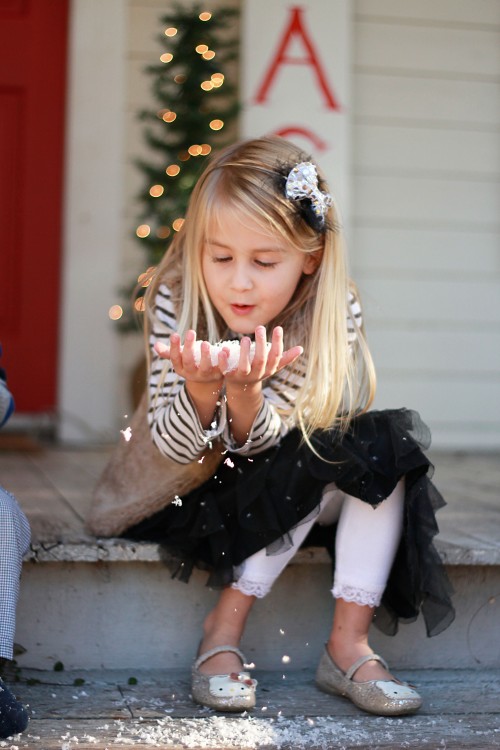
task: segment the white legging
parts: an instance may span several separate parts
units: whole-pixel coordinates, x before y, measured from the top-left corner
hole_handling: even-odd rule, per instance
[[[382,597],[401,536],[404,504],[404,479],[396,487],[392,494],[375,509],[367,503],[341,492],[332,484],[326,485],[318,512],[306,519],[290,531],[291,547],[278,554],[271,554],[264,548],[245,560],[235,571],[236,582],[231,585],[245,594],[262,598],[269,592],[276,579],[297,551],[315,522],[324,525],[330,525],[338,519],[335,553],[336,562],[332,593],[334,597],[362,605],[378,606]]]

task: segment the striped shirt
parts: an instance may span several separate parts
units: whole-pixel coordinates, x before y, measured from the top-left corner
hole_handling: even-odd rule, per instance
[[[232,437],[225,396],[222,392],[210,429],[203,429],[197,412],[185,388],[185,380],[171,369],[169,361],[159,357],[153,348],[156,342],[168,343],[170,335],[177,331],[177,321],[169,290],[166,285],[161,285],[156,296],[154,321],[149,341],[152,353],[149,381],[150,406],[148,416],[153,440],[162,454],[179,463],[186,464],[196,459],[214,439],[219,439],[227,450],[251,456],[275,445],[293,426],[290,417],[296,394],[304,383],[306,367],[302,357],[290,367],[286,367],[265,381],[263,389],[263,403],[255,419],[246,442],[242,445],[236,444]],[[347,333],[350,346],[355,342],[358,328],[361,324],[361,307],[351,292],[348,298]]]

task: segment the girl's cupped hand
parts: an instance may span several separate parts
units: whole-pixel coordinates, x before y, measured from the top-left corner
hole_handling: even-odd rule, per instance
[[[302,347],[296,346],[284,351],[283,346],[283,330],[280,326],[273,329],[270,348],[267,344],[266,330],[264,326],[258,326],[255,331],[255,345],[253,359],[250,355],[251,342],[249,337],[245,336],[241,339],[239,360],[236,368],[229,370],[229,349],[223,347],[218,356],[218,363],[213,366],[211,357],[210,344],[204,340],[201,344],[198,364],[195,355],[196,332],[191,330],[186,333],[184,345],[181,345],[181,337],[177,334],[171,334],[169,346],[157,341],[154,348],[160,358],[170,359],[173,368],[178,375],[189,381],[202,382],[217,382],[225,378],[229,382],[247,385],[264,380],[295,361],[303,351]]]

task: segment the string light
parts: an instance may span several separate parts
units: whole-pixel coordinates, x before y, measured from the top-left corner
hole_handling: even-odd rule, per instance
[[[200,44],[196,46],[195,51],[200,54],[203,54],[209,50],[209,47],[205,44]]]
[[[157,229],[156,234],[159,239],[166,239],[171,233],[171,231],[169,227],[165,226],[161,226]]]
[[[183,84],[186,80],[186,76],[183,74],[177,74],[174,78],[174,82],[178,84]]]
[[[139,297],[141,298],[136,299],[134,303],[134,309],[138,312],[144,312],[145,308],[145,301],[143,297]]]
[[[221,73],[215,73],[211,75],[211,81],[214,87],[219,87],[223,85],[224,81],[224,75]]]
[[[191,155],[187,152],[189,151],[182,151],[178,153],[178,159],[183,162],[189,160],[190,156]]]
[[[199,18],[200,20],[205,22],[211,19],[212,15],[210,12],[202,12],[201,14],[200,12]]]
[[[215,84],[211,81],[203,81],[200,85],[201,88],[205,91],[209,91],[213,89]]]
[[[164,63],[170,63],[173,59],[173,54],[171,53],[163,53],[160,57],[160,61]]]
[[[176,35],[178,30],[174,27],[170,27],[166,29],[165,30],[165,35],[169,37],[172,37]]]
[[[142,224],[137,227],[136,231],[136,235],[140,238],[145,238],[149,236],[151,229],[149,225],[145,224]]]
[[[176,118],[177,116],[175,112],[168,110],[163,114],[162,118],[165,122],[169,123],[173,122]]]
[[[174,231],[178,232],[182,227],[184,223],[184,219],[182,218],[178,218],[176,219],[175,219],[172,225]]]
[[[208,144],[202,144],[201,146],[201,150],[200,155],[205,156],[211,153],[212,147]]]
[[[164,191],[164,187],[160,184],[156,184],[151,187],[149,191],[150,195],[155,198],[160,196],[163,195]]]
[[[202,54],[202,58],[206,60],[211,60],[214,58],[216,53],[214,51],[209,49],[210,50],[208,50]]]
[[[117,305],[113,305],[109,308],[108,315],[111,320],[119,320],[123,315],[123,308],[119,305],[115,304]]]
[[[150,284],[152,280],[152,272],[155,268],[151,267],[144,272],[140,274],[137,280],[140,285],[144,288],[147,288]]]
[[[223,128],[224,127],[224,123],[222,120],[218,119],[214,119],[209,123],[209,127],[213,130],[217,131]]]
[[[175,164],[171,164],[165,170],[167,175],[171,177],[174,177],[178,175],[180,171],[180,167],[179,166]]]
[[[192,156],[197,156],[201,155],[201,146],[196,144],[195,144],[191,146],[190,146],[188,150],[189,154]]]

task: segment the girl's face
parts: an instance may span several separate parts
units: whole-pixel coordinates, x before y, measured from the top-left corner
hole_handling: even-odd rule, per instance
[[[209,225],[202,253],[202,270],[208,293],[212,303],[232,332],[243,334],[253,334],[258,325],[266,326],[289,304],[302,274],[313,274],[318,262],[313,255],[299,252],[278,235],[267,234],[258,223],[246,215],[240,219],[235,211],[228,210],[220,214],[220,220]]]

